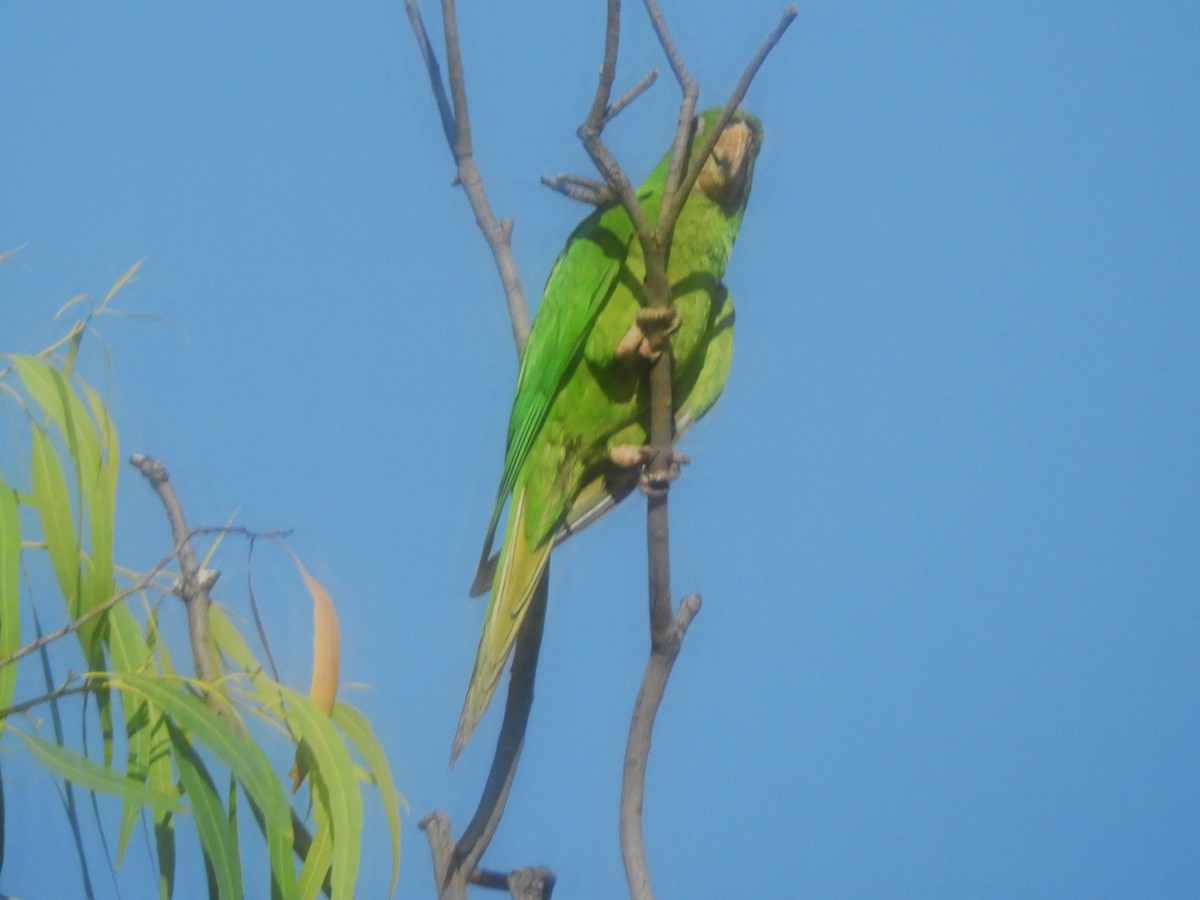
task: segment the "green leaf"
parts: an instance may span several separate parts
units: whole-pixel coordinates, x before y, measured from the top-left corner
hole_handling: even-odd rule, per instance
[[[70,417],[71,427],[76,437],[75,452],[80,498],[86,511],[91,567],[86,573],[82,593],[82,609],[86,611],[104,602],[114,593],[113,568],[113,544],[115,497],[115,479],[110,480],[105,455],[116,452],[116,446],[106,446],[78,395],[69,389],[64,379],[61,385]],[[110,440],[116,441],[109,422]]]
[[[163,710],[196,741],[210,749],[231,772],[263,815],[269,862],[276,893],[289,898],[295,893],[295,874],[291,859],[293,835],[290,806],[279,781],[261,750],[212,710],[197,696],[183,689],[183,681],[147,675],[112,675],[107,677],[112,686],[143,697]]]
[[[331,827],[326,820],[326,814],[321,806],[314,806],[314,818],[318,823],[318,827],[306,854],[298,881],[299,897],[303,900],[316,900],[322,889],[332,861],[334,842]]]
[[[42,360],[29,355],[13,355],[12,358],[23,384],[30,395],[50,419],[58,424],[65,431],[66,412],[56,382],[56,376],[61,377],[53,367]]]
[[[310,776],[318,802],[326,806],[333,838],[332,871],[332,900],[351,900],[361,851],[362,801],[354,764],[345,741],[338,732],[329,716],[319,709],[311,699],[297,691],[280,685],[287,704],[285,718],[312,754],[313,766]]]
[[[80,548],[74,525],[65,479],[59,458],[45,433],[33,424],[31,431],[32,500],[42,525],[48,555],[70,616],[75,618],[81,615],[81,595]],[[105,667],[104,654],[99,639],[103,623],[95,620],[80,628],[77,634],[89,668],[99,670]],[[112,710],[106,694],[102,689],[95,692],[101,724],[105,764],[112,763]]]
[[[230,663],[248,677],[261,704],[268,708],[278,708],[282,701],[278,683],[267,675],[261,662],[250,649],[240,631],[233,625],[223,607],[214,602],[209,608],[209,618],[210,632],[217,647]]]
[[[80,596],[79,546],[74,527],[70,502],[62,469],[57,454],[43,431],[32,426],[31,458],[33,501],[41,522],[48,552],[55,575],[72,617],[78,617]]]
[[[48,769],[82,788],[131,800],[145,806],[174,811],[182,811],[184,807],[177,795],[154,790],[124,774],[102,765],[61,745],[15,729],[33,756]]]
[[[19,621],[19,600],[20,526],[15,493],[0,476],[0,658],[5,657],[16,651],[20,644]],[[0,710],[7,708],[11,702],[15,688],[17,666],[15,662],[0,668]],[[0,717],[0,733],[6,720]]]
[[[101,309],[131,280],[146,258],[144,257],[137,261],[116,280],[105,297],[101,305]]]
[[[126,770],[129,776],[145,782],[153,764],[153,732],[162,720],[161,712],[151,716],[148,704],[143,700],[126,697],[122,703],[128,747]],[[110,653],[113,669],[118,672],[137,672],[149,662],[151,652],[133,615],[125,606],[117,605],[107,612]],[[118,832],[116,859],[118,867],[121,862],[138,813],[138,806],[126,802]]]
[[[402,795],[397,791],[386,756],[365,716],[355,708],[339,700],[335,705],[332,716],[334,722],[355,747],[366,766],[372,781],[378,790],[387,820],[391,841],[392,865],[388,896],[394,893],[398,875],[401,836],[399,810],[400,805],[407,806]]]
[[[176,727],[168,725],[176,764],[179,770],[181,783],[190,801],[210,883],[210,897],[214,896],[222,900],[239,900],[243,897],[241,868],[236,823],[227,816],[222,802],[206,766],[187,736]]]
[[[38,359],[30,357],[15,357],[15,363],[26,389],[64,436],[68,451],[74,463],[79,502],[80,530],[86,513],[90,543],[91,568],[85,570],[77,615],[101,603],[111,595],[113,588],[113,568],[112,555],[117,449],[115,432],[100,397],[84,384],[89,403],[100,427],[93,423],[87,408],[62,373]]]
[[[114,590],[112,553],[115,483],[107,474],[107,463],[103,461],[101,437],[84,406],[61,373],[38,358],[17,355],[13,360],[28,392],[60,430],[74,464],[78,503],[79,528],[77,532],[62,466],[45,432],[35,427],[31,457],[33,472],[33,498],[42,520],[48,552],[71,616],[76,618],[109,598]],[[94,621],[79,629],[78,635],[90,669],[105,669],[103,646],[104,621]],[[97,697],[105,763],[112,761],[112,709],[105,692],[99,691]],[[85,558],[81,554],[83,519],[88,519],[91,554]],[[111,434],[111,424],[105,415],[105,424]]]
[[[174,814],[164,811],[156,811],[154,815],[155,845],[158,859],[160,900],[170,900],[175,882],[175,845]],[[151,786],[160,790],[169,790],[175,787],[166,717],[160,711],[155,721],[151,738],[151,753],[148,780]]]
[[[77,321],[72,327],[66,338],[67,350],[62,369],[64,375],[69,376],[74,367],[85,330],[84,321]],[[64,311],[61,307],[55,317]]]
[[[116,433],[107,409],[98,394],[85,382],[80,383],[87,397],[99,433],[104,456],[102,469],[99,476],[109,496],[115,497],[117,479],[120,466],[119,444]]]

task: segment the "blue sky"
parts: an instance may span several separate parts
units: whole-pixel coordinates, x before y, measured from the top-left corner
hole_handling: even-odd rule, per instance
[[[1200,416],[1200,10],[1192,3],[807,3],[746,100],[767,129],[748,212],[726,279],[739,304],[734,368],[722,402],[684,441],[693,462],[671,495],[673,586],[705,595],[657,722],[646,803],[647,850],[659,897],[1182,897],[1200,894]],[[348,695],[375,721],[409,802],[400,895],[430,896],[429,856],[415,820],[439,806],[462,828],[481,786],[499,717],[494,709],[452,773],[445,764],[484,609],[466,596],[500,470],[515,361],[498,282],[453,171],[401,3],[177,6],[134,1],[123,5],[7,3],[1,11],[0,248],[25,247],[0,273],[0,350],[34,351],[63,331],[52,312],[80,290],[99,295],[138,258],[147,259],[120,305],[170,319],[178,328],[108,320],[101,329],[112,356],[111,395],[123,446],[166,461],[193,522],[296,529],[293,545],[340,605],[346,681],[371,685]],[[646,651],[642,504],[633,500],[556,553],[538,689],[522,767],[488,864],[552,866],[563,897],[619,896],[625,891],[615,832],[622,746]],[[540,187],[539,174],[588,170],[573,131],[586,114],[600,57],[603,3],[462,4],[460,15],[478,159],[497,213],[515,218],[515,253],[532,303],[565,236],[587,210]],[[783,4],[661,2],[707,105],[722,101]],[[51,784],[31,774],[8,791],[8,844],[0,891],[26,897],[77,894]],[[309,610],[286,560],[262,553],[256,577],[286,677],[306,684]],[[666,148],[677,92],[667,77],[612,126],[611,146],[638,180]],[[120,500],[119,556],[147,567],[170,547],[154,498],[128,473]],[[638,6],[629,4],[617,89],[663,64]],[[382,835],[369,839],[361,896],[380,896],[388,872]],[[242,548],[229,547],[224,599],[241,604]],[[126,896],[141,896],[135,867],[121,879]],[[109,377],[97,353],[87,371],[100,384]],[[5,444],[24,427],[5,413]]]

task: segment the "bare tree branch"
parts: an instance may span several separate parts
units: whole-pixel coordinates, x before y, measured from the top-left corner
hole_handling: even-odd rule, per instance
[[[209,592],[219,577],[219,571],[200,568],[195,555],[181,505],[169,480],[169,473],[161,462],[140,454],[133,454],[129,460],[151,484],[164,506],[173,536],[179,549],[178,555],[181,575],[176,591],[183,600],[187,612],[188,630],[196,677],[203,682],[214,682],[221,674],[209,628],[208,611],[211,601]],[[212,693],[206,693],[206,698],[214,699]]]
[[[671,153],[670,161],[662,198],[658,223],[655,233],[662,245],[669,249],[670,238],[679,212],[672,212],[676,195],[687,196],[687,190],[680,191],[698,92],[698,87],[688,71],[670,36],[664,19],[655,0],[643,0],[653,28],[682,92],[682,96]]]
[[[609,113],[612,86],[615,76],[620,34],[620,0],[608,0],[604,52],[596,93],[586,119],[577,130],[577,134],[589,156],[614,195],[618,198],[629,215],[639,237],[644,233],[650,233],[651,229],[631,182],[601,139],[601,133],[612,117]]]
[[[480,174],[473,160],[473,152],[454,1],[442,0],[443,25],[445,36],[447,69],[453,108],[447,99],[439,68],[415,0],[405,0],[405,7],[430,78],[445,135],[456,164],[456,182],[461,184],[467,196],[477,223],[491,250],[503,288],[518,356],[522,353],[529,334],[530,324],[522,287],[511,248],[512,220],[497,220],[489,204]]]
[[[454,843],[448,817],[439,810],[420,821],[431,847],[439,900],[465,899],[465,888],[500,820],[522,748],[532,697],[537,655],[543,629],[546,581],[544,577],[517,640],[505,714],[491,770],[476,812],[462,839]],[[488,202],[480,173],[473,161],[465,85],[453,0],[441,0],[452,110],[448,100],[439,69],[415,0],[405,0],[406,9],[428,72],[444,130],[457,167],[456,181],[461,184],[494,258],[505,294],[518,359],[523,353],[530,330],[529,316],[511,248],[512,220],[497,221]],[[523,892],[531,890],[529,879],[518,879],[510,889],[514,897],[541,896]],[[553,886],[553,875],[542,881],[547,899]]]
[[[581,176],[569,174],[560,174],[556,176],[542,176],[540,180],[546,186],[566,196],[598,207],[606,205],[615,199],[613,193],[605,183]]]
[[[419,823],[426,833],[433,855],[439,900],[457,900],[465,896],[465,886],[468,881],[491,887],[505,887],[509,884],[477,879],[477,866],[501,819],[522,749],[530,711],[546,608],[548,579],[548,568],[536,588],[516,641],[504,717],[488,779],[476,811],[464,834],[453,847],[448,817],[441,811],[434,812]],[[551,875],[545,899],[554,883]]]
[[[641,484],[647,496],[647,541],[651,653],[635,707],[626,749],[620,811],[621,848],[631,895],[636,900],[653,900],[643,843],[641,815],[645,772],[654,720],[672,667],[688,627],[700,607],[700,595],[691,595],[681,603],[678,613],[673,615],[670,583],[668,489],[673,473],[674,416],[671,351],[668,344],[651,366],[648,378],[650,391],[649,445],[654,452]],[[761,63],[797,14],[791,7],[748,66],[713,128],[705,134],[687,163],[698,89],[674,43],[655,0],[643,0],[652,25],[682,92],[682,96],[657,220],[651,226],[628,179],[600,138],[607,120],[619,40],[620,0],[608,0],[605,50],[595,95],[587,119],[578,132],[590,157],[628,213],[643,252],[645,264],[645,302],[648,310],[669,310],[671,303],[668,263],[675,224],[702,167],[742,99]]]
[[[666,641],[654,643],[635,705],[627,744],[623,774],[619,819],[623,859],[632,900],[649,900],[653,899],[642,835],[641,816],[647,758],[654,721],[672,668],[689,625],[700,608],[701,600],[699,594],[691,594],[682,601],[678,612],[671,620]]]
[[[47,702],[50,702],[62,697],[86,693],[93,689],[89,683],[75,684],[76,676],[69,672],[65,681],[56,688],[36,697],[13,704],[0,710],[0,720],[19,714]]]
[[[547,602],[549,570],[548,563],[531,599],[515,645],[504,717],[491,770],[478,808],[454,851],[464,869],[470,871],[476,867],[499,822],[522,748],[531,706]]]
[[[658,77],[658,70],[654,69],[649,72],[623,95],[609,105],[605,115],[606,123],[616,117],[619,113],[653,85]]]
[[[733,92],[725,104],[713,128],[707,133],[694,154],[686,175],[679,185],[679,189],[669,204],[665,195],[660,216],[660,230],[664,221],[670,221],[672,228],[686,199],[699,176],[704,162],[712,152],[721,133],[744,98],[754,77],[770,52],[777,44],[798,14],[796,6],[790,6],[784,12],[779,23],[766,39],[746,68]],[[648,6],[654,1],[646,0]]]
[[[438,108],[445,137],[450,147],[454,147],[456,130],[453,113],[446,95],[445,89],[437,59],[430,42],[417,4],[411,0],[406,0],[405,7],[430,79],[432,89]]]

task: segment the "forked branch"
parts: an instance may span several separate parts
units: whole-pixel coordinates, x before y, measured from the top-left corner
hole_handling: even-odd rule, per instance
[[[649,444],[654,454],[643,479],[643,490],[647,495],[647,539],[651,652],[635,706],[625,753],[619,823],[622,852],[630,893],[635,900],[653,900],[642,835],[642,810],[645,774],[654,720],[670,673],[690,623],[701,606],[698,594],[687,597],[673,614],[670,583],[668,494],[674,437],[671,355],[668,348],[653,364],[649,374],[650,398]],[[609,106],[619,43],[620,0],[608,0],[605,50],[596,92],[587,118],[578,131],[585,148],[615,197],[620,200],[631,220],[645,260],[645,295],[648,308],[667,309],[671,304],[668,264],[675,224],[702,167],[744,96],[760,66],[797,14],[793,6],[785,11],[778,25],[753,58],[715,123],[687,163],[698,88],[683,62],[655,0],[644,0],[650,21],[681,90],[681,100],[658,218],[650,224],[629,180],[601,139],[602,131],[616,112]]]

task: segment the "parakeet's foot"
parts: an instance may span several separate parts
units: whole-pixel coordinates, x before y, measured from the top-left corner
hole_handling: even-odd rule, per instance
[[[656,468],[648,465],[642,469],[639,478],[639,488],[643,494],[652,495],[663,493],[669,484],[680,476],[682,466],[690,463],[690,459],[685,455],[676,451],[672,451],[669,462],[665,470],[656,472]]]
[[[680,326],[680,315],[676,309],[643,308],[638,311],[635,322],[617,344],[615,355],[618,359],[628,359],[636,355],[651,361],[656,361],[665,347],[669,336]]]
[[[609,454],[610,459],[614,464],[623,468],[639,467],[643,469],[639,477],[639,486],[643,493],[649,494],[659,492],[670,482],[678,478],[681,472],[681,466],[689,464],[690,460],[687,456],[677,451],[671,451],[668,465],[663,472],[653,472],[649,465],[655,459],[655,450],[649,446],[619,445],[610,449]]]

